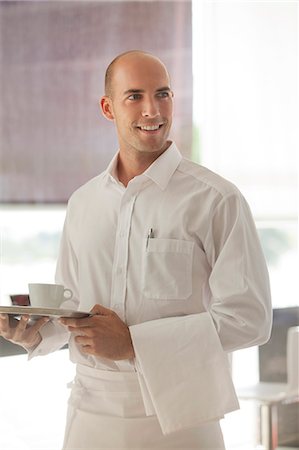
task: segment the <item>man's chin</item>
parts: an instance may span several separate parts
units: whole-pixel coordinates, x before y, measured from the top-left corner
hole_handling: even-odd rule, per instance
[[[162,153],[170,146],[171,142],[172,141],[167,140],[163,139],[165,140],[153,140],[150,142],[140,142],[139,149],[140,152],[147,153]]]

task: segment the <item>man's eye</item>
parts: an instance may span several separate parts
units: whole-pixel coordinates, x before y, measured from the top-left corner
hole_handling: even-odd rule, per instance
[[[141,95],[139,94],[132,94],[127,98],[130,100],[137,100],[141,98]]]
[[[170,96],[168,95],[170,95],[168,91],[162,91],[158,93],[157,96],[161,98],[166,98]]]

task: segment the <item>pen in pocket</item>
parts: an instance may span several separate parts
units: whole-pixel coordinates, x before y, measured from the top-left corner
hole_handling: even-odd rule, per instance
[[[155,238],[154,237],[154,233],[153,228],[150,228],[147,235],[146,248],[148,247],[149,239]]]

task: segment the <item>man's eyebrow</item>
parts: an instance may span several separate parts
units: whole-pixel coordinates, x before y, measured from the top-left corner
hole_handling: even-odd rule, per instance
[[[146,91],[142,89],[127,89],[123,94],[124,96],[130,94],[134,94],[143,93]],[[168,91],[170,92],[171,90],[169,86],[167,86],[159,88],[155,91],[158,92]]]
[[[140,89],[130,89],[126,90],[123,94],[124,95],[137,93],[141,93],[145,92],[144,90]]]
[[[171,90],[169,86],[165,86],[165,87],[160,88],[156,90],[156,92],[167,91],[169,91],[170,93]]]

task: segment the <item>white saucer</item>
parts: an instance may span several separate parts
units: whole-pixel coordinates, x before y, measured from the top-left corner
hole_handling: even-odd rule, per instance
[[[81,318],[90,316],[91,314],[87,312],[69,310],[48,308],[43,308],[27,306],[0,306],[0,313],[7,314],[16,317],[23,315],[28,315],[33,316],[32,318],[46,317],[55,318],[63,317],[70,318]]]

